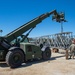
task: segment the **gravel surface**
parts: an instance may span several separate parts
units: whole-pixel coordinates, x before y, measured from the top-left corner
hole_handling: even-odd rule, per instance
[[[0,63],[0,75],[75,75],[75,59],[71,59],[67,60],[65,58],[64,50],[60,50],[59,53],[52,53],[52,56],[50,60],[44,61],[40,60],[42,61],[33,61],[26,63],[22,64],[22,66],[18,68],[12,69],[5,64],[4,62]]]

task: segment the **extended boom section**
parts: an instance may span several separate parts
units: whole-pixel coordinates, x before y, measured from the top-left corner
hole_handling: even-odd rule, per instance
[[[32,20],[18,28],[6,35],[5,38],[10,42],[19,36],[20,36],[24,33],[30,29],[35,27],[35,26],[41,22],[43,22],[41,21],[48,17],[52,14],[57,15],[57,14],[56,10],[53,10],[53,11],[49,13],[43,14],[40,16]]]

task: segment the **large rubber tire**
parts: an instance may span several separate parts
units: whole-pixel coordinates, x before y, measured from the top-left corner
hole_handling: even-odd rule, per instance
[[[22,51],[17,49],[13,50],[11,50],[7,53],[6,57],[6,61],[7,65],[11,67],[11,68],[15,68],[19,67],[22,63],[24,59],[24,55]]]
[[[51,50],[48,46],[45,50],[45,51],[42,52],[42,58],[43,60],[47,60],[51,58]]]

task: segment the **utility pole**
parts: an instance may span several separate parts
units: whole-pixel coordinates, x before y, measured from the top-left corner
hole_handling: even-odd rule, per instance
[[[61,34],[63,31],[63,22],[61,22]]]
[[[62,20],[60,21],[61,25],[61,34],[63,31],[63,22],[68,22],[66,20]]]

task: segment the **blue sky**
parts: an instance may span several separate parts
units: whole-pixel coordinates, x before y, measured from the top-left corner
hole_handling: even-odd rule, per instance
[[[0,0],[0,29],[4,30],[3,31],[2,35],[4,36],[5,35],[17,28],[29,21],[35,18],[36,17],[40,16],[40,15],[51,11],[55,9],[59,12],[65,12],[65,18],[68,22],[63,23],[63,26],[64,32],[73,32],[74,35],[75,33],[75,0]],[[56,21],[52,21],[52,16],[49,17],[44,20],[39,24],[36,27],[30,34],[29,37],[34,37],[46,35],[52,35],[50,34],[60,33],[61,31],[61,27],[60,29],[61,24],[59,23],[54,22]],[[0,34],[1,36],[1,32]]]

